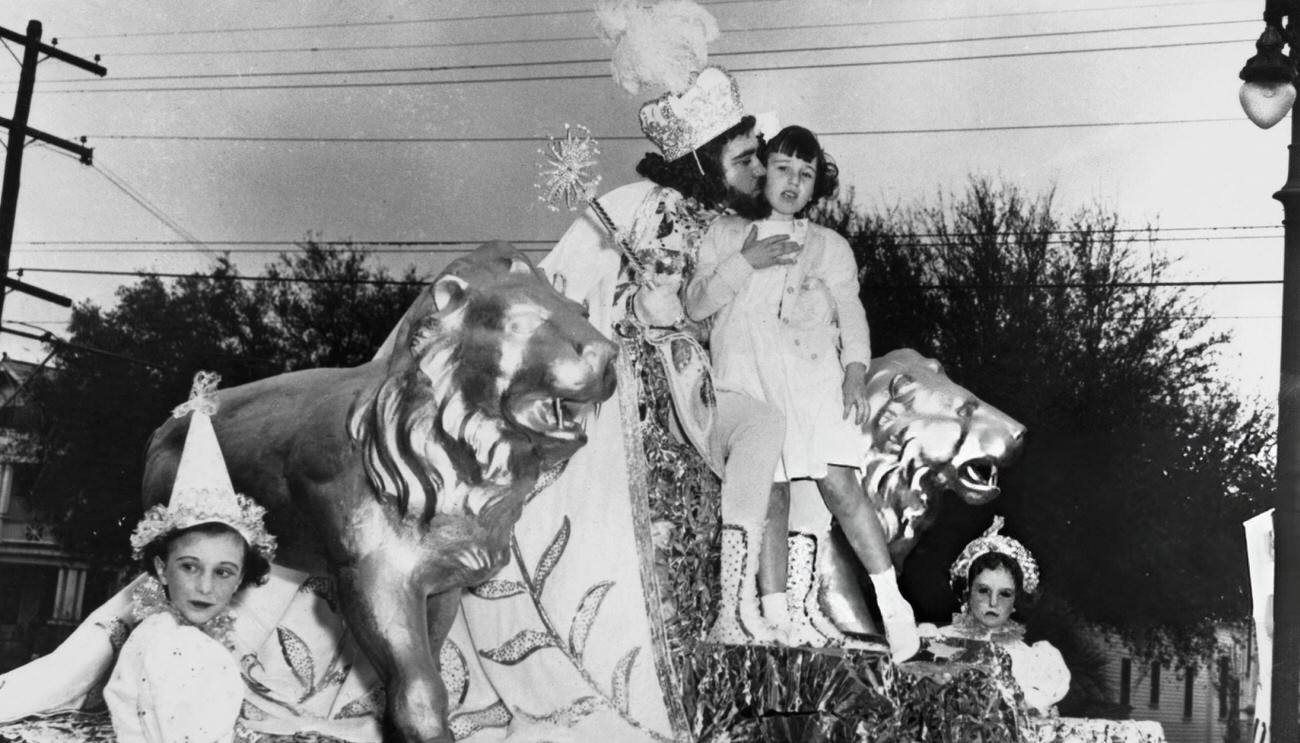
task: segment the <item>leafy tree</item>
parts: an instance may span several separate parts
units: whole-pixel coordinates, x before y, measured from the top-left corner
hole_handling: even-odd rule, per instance
[[[398,280],[370,264],[362,248],[325,246],[308,238],[294,254],[283,254],[253,281],[243,278],[227,256],[216,259],[211,273],[187,276],[168,283],[149,275],[118,289],[116,307],[105,309],[88,302],[74,308],[67,342],[58,346],[60,366],[33,390],[34,401],[45,413],[45,458],[31,504],[53,522],[65,544],[107,564],[123,564],[129,557],[128,535],[141,515],[140,488],[145,443],[174,406],[185,400],[195,371],[210,370],[221,373],[224,388],[300,368],[356,365],[370,359],[418,292],[419,277],[410,268]]]
[[[973,178],[964,193],[929,205],[865,215],[849,198],[827,208],[820,219],[849,238],[861,268],[864,297],[877,355],[906,345],[940,360],[952,378],[1029,427],[1022,460],[1001,474],[1002,497],[977,509],[949,497],[937,525],[926,534],[904,568],[905,589],[924,618],[943,622],[957,601],[947,590],[946,569],[963,545],[986,527],[995,512],[1007,516],[1008,532],[1025,542],[1042,564],[1046,589],[1090,622],[1113,628],[1140,647],[1188,660],[1209,648],[1212,623],[1249,616],[1247,568],[1241,522],[1272,500],[1272,417],[1244,403],[1218,378],[1214,353],[1228,338],[1208,331],[1204,312],[1184,288],[1159,284],[1172,265],[1158,245],[1156,229],[1124,230],[1115,214],[1089,207],[1063,217],[1050,192],[1032,199],[1011,186]]]

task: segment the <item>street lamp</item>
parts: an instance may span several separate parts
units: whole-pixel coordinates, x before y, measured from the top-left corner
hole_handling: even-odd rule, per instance
[[[1248,60],[1240,75],[1243,82],[1239,94],[1240,103],[1251,121],[1262,128],[1269,128],[1282,119],[1293,107],[1297,95],[1293,81],[1295,74],[1294,65],[1282,52],[1285,41],[1282,29],[1276,24],[1267,22],[1266,28],[1256,43],[1257,54]]]
[[[1274,546],[1275,564],[1270,739],[1276,743],[1300,742],[1300,117],[1293,115],[1287,181],[1274,196],[1284,208],[1284,259],[1275,510],[1274,515]],[[1265,28],[1256,45],[1258,53],[1248,61],[1239,75],[1244,81],[1239,99],[1252,121],[1267,129],[1293,110],[1296,94],[1294,85],[1300,46],[1297,25],[1300,20],[1300,0],[1266,0],[1264,14]],[[1283,45],[1290,46],[1289,56],[1283,54]]]

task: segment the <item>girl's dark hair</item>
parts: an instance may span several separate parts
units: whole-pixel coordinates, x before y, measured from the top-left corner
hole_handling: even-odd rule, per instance
[[[1014,607],[1017,612],[1031,607],[1035,597],[1025,592],[1023,573],[1018,562],[1011,556],[998,552],[991,551],[983,554],[973,560],[964,579],[954,580],[953,590],[965,601],[969,599],[970,588],[975,578],[985,571],[1005,568],[1013,578],[1016,594]]]
[[[818,165],[812,194],[807,205],[795,217],[804,217],[808,210],[824,198],[834,196],[838,189],[838,167],[822,148],[815,134],[805,127],[792,125],[784,128],[767,143],[763,156],[765,164],[771,154],[778,153],[811,162],[816,161]]]
[[[183,529],[174,530],[159,537],[147,545],[142,552],[141,560],[143,569],[155,577],[159,577],[155,567],[155,557],[166,563],[171,547],[181,536],[191,533],[198,533],[208,535],[217,535],[228,533],[239,536],[245,547],[242,578],[238,590],[242,590],[250,585],[261,584],[269,573],[270,565],[269,561],[259,553],[231,526],[218,522],[206,522]]]
[[[721,158],[722,152],[728,142],[753,130],[756,123],[755,117],[746,115],[738,123],[697,149],[694,156],[689,154],[668,162],[660,153],[647,153],[635,168],[637,173],[659,185],[675,189],[686,197],[692,198],[708,207],[725,206],[728,200],[729,191]]]

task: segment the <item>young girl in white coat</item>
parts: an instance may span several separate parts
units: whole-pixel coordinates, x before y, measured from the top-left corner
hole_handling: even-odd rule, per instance
[[[893,656],[899,660],[914,654],[918,644],[913,610],[900,594],[881,525],[861,489],[857,469],[868,444],[862,428],[869,418],[865,383],[872,350],[865,311],[858,296],[858,270],[849,245],[841,236],[804,218],[807,208],[837,189],[838,172],[810,130],[792,125],[782,130],[768,145],[764,194],[772,214],[762,221],[727,215],[714,221],[701,243],[696,272],[686,291],[686,311],[694,321],[713,317],[709,347],[717,389],[744,393],[779,408],[786,415],[787,431],[776,483],[803,478],[815,479],[822,497],[872,579]],[[770,558],[773,549],[784,554],[786,524],[771,507],[759,583],[768,592],[761,600],[767,620],[778,625],[786,622],[783,560]],[[756,239],[778,234],[790,236],[785,242]]]

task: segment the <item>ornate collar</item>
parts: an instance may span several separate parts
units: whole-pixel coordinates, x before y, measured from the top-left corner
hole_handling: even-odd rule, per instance
[[[233,634],[234,617],[227,608],[208,621],[197,625],[185,618],[168,599],[164,588],[155,576],[150,576],[132,591],[132,612],[136,621],[141,622],[150,616],[160,613],[167,613],[174,617],[179,625],[195,627],[233,652],[235,648]]]
[[[964,611],[954,614],[950,629],[953,635],[967,639],[990,641],[1000,643],[1022,641],[1025,633],[1024,625],[1014,621],[1009,621],[1003,626],[991,629]]]

